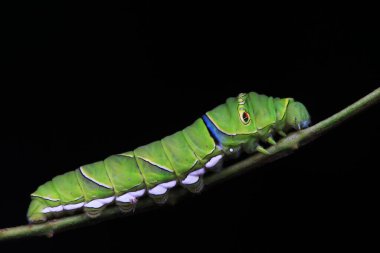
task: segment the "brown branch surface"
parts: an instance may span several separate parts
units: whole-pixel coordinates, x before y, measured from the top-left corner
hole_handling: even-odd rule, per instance
[[[208,186],[216,184],[283,157],[289,155],[300,147],[310,142],[358,114],[373,106],[380,101],[380,88],[377,88],[376,90],[341,111],[311,127],[304,130],[295,132],[284,138],[275,145],[268,149],[271,155],[256,154],[250,157],[224,169],[219,173],[215,173],[205,178],[205,184]],[[121,216],[126,216],[126,214],[121,213],[117,207],[109,207],[98,218],[92,219],[83,214],[66,217],[50,221],[42,224],[26,225],[16,227],[0,229],[0,241],[37,236],[46,236],[50,237],[59,232],[76,228],[90,225]],[[157,207],[150,198],[144,198],[137,204],[136,211],[138,212],[150,210]],[[183,188],[177,188],[170,193],[169,204],[174,204],[179,200],[184,197],[187,193]]]

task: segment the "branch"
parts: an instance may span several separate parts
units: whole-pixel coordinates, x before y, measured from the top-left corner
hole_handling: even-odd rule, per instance
[[[215,173],[205,178],[205,185],[208,186],[214,185],[258,167],[288,155],[295,151],[300,147],[312,141],[328,131],[367,109],[380,101],[380,88],[377,89],[355,103],[332,116],[305,130],[295,132],[282,139],[275,145],[268,149],[271,155],[256,154],[231,166],[224,169],[219,173]],[[54,233],[90,225],[121,216],[131,215],[121,213],[118,208],[114,207],[106,208],[98,218],[92,219],[83,214],[66,217],[50,221],[42,224],[26,225],[16,227],[0,229],[0,241],[37,236],[45,236],[52,237]],[[154,209],[158,206],[149,198],[145,198],[140,200],[136,208],[136,212],[141,212]],[[169,200],[169,204],[174,204],[188,194],[183,188],[176,188],[171,193]]]

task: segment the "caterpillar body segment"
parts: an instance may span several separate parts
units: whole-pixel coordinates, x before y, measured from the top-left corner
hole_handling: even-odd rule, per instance
[[[75,170],[56,177],[41,186],[31,195],[32,199],[27,215],[29,222],[34,223],[42,222],[61,215],[69,215],[77,211],[83,210],[90,217],[97,217],[107,205],[116,204],[122,211],[127,212],[133,210],[140,196],[147,195],[160,204],[165,203],[168,197],[169,190],[179,184],[193,192],[200,192],[203,187],[203,175],[208,170],[215,169],[225,156],[232,156],[243,150],[249,153],[258,152],[267,153],[260,143],[276,144],[273,137],[276,133],[282,136],[291,129],[299,130],[308,127],[310,123],[310,117],[305,107],[300,103],[291,98],[280,99],[258,94],[254,92],[238,94],[239,96],[227,99],[226,103],[219,106],[208,112],[189,126],[182,130],[160,140],[138,148],[133,151],[111,156],[102,161],[82,166]]]

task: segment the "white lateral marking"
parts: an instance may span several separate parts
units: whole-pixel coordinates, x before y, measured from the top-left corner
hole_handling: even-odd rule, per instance
[[[136,203],[138,197],[142,197],[145,194],[146,190],[144,189],[133,192],[129,192],[122,195],[116,198],[116,201],[124,203]]]
[[[206,171],[205,168],[200,168],[202,169],[199,169],[190,173],[189,175],[196,176],[200,176],[204,175]]]
[[[60,206],[54,207],[47,207],[42,210],[42,213],[59,212],[63,211],[63,207],[61,204]]]
[[[168,172],[169,172],[173,173],[174,171],[170,169],[158,164],[151,161],[145,158],[139,156],[138,158],[139,158],[145,161],[146,162],[147,162],[155,166],[159,167],[159,168]]]
[[[116,201],[124,203],[133,203],[137,201],[137,200],[134,196],[129,193],[125,193],[127,194],[124,194],[116,198]]]
[[[167,189],[170,189],[176,186],[177,183],[176,180],[172,180],[174,181],[171,181],[164,183],[161,184],[159,185]]]
[[[108,204],[112,202],[114,202],[112,201],[116,198],[113,196],[111,197],[110,197],[102,199],[99,199],[97,200],[104,204]]]
[[[149,190],[149,194],[154,195],[162,195],[166,193],[167,192],[167,188],[164,187],[160,185],[157,185],[157,186]]]
[[[156,195],[161,195],[165,194],[168,190],[176,186],[177,182],[176,180],[175,180],[160,184],[149,190],[149,194]]]
[[[116,198],[112,196],[112,197],[105,198],[101,199],[96,199],[89,202],[84,205],[84,207],[93,208],[99,208],[112,202],[112,201]]]
[[[55,207],[51,207],[51,212],[59,212],[63,211],[63,206],[62,205]]]
[[[185,179],[180,182],[185,185],[190,185],[195,183],[199,180],[199,176],[190,175],[190,173]]]
[[[71,210],[78,209],[84,206],[84,202],[80,202],[82,203],[72,204],[64,205],[63,208],[65,210]]]
[[[137,197],[135,198],[141,197],[145,194],[146,190],[144,189],[141,190],[133,192],[129,192],[129,195],[130,193],[133,197]]]
[[[109,189],[112,189],[112,187],[110,186],[97,181],[98,180],[96,180],[92,178],[84,172],[83,167],[80,167],[80,170],[81,174],[89,180],[93,182],[98,185],[102,186]]]
[[[220,155],[217,155],[219,156],[216,156],[210,159],[210,161],[206,163],[205,167],[208,168],[214,167],[222,158],[224,156]]]
[[[91,208],[96,208],[94,209],[102,207],[104,204],[101,202],[97,200],[92,200],[94,201],[91,201],[85,204],[84,207]]]
[[[31,194],[32,197],[36,197],[51,201],[56,202],[61,201],[58,199],[54,199],[44,196],[37,195],[33,194]]]

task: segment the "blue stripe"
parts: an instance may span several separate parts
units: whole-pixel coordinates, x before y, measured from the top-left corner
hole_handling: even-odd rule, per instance
[[[224,134],[220,131],[217,128],[208,117],[207,115],[203,115],[202,118],[208,129],[212,137],[218,145],[222,143],[222,139]]]

